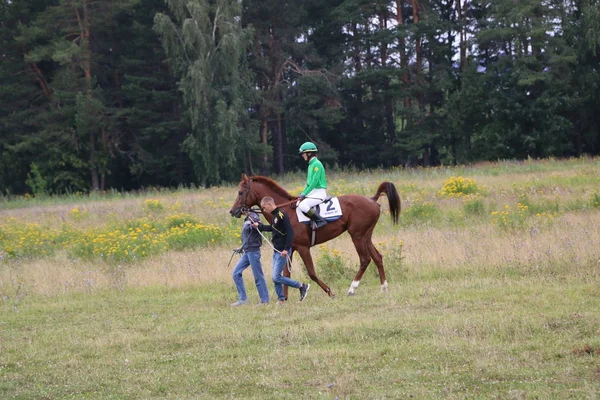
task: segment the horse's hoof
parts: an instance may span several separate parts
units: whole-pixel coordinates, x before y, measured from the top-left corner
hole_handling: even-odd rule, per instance
[[[389,287],[387,281],[383,281],[385,282],[381,285],[381,292],[383,293],[387,293],[389,291]]]
[[[347,296],[354,296],[355,294],[356,293],[352,291],[348,291],[347,294]]]

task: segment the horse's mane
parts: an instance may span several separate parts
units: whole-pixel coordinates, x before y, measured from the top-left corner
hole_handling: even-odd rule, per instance
[[[277,183],[273,180],[267,177],[263,176],[253,176],[248,178],[252,181],[259,182],[266,186],[274,192],[279,195],[289,200],[296,198],[290,194]]]

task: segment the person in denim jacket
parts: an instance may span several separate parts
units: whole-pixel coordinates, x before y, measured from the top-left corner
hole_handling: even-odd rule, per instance
[[[252,224],[259,221],[259,217],[255,212],[247,211],[241,233],[242,243],[240,248],[233,251],[240,253],[241,257],[234,269],[232,274],[238,293],[238,300],[231,306],[240,306],[248,303],[248,300],[242,275],[244,270],[251,266],[255,283],[260,299],[261,304],[269,303],[269,294],[262,267],[260,248],[262,244],[262,237],[259,231]]]

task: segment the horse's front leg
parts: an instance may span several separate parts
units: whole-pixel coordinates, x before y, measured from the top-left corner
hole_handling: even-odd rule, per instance
[[[317,277],[314,266],[311,254],[310,253],[310,248],[306,247],[300,247],[296,248],[297,253],[298,252],[304,263],[308,274],[310,278],[320,286],[332,299],[336,296],[329,287],[322,281]]]

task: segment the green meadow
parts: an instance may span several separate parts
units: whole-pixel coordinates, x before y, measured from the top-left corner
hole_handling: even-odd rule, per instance
[[[395,183],[403,203],[399,225],[392,225],[385,197],[381,197],[382,214],[373,238],[383,256],[390,292],[381,293],[375,266],[370,266],[354,296],[345,296],[359,263],[348,234],[313,248],[318,274],[337,295],[332,300],[315,284],[302,304],[293,289],[287,304],[277,306],[270,278],[272,249],[265,243],[261,255],[273,302],[261,307],[249,270],[245,276],[251,304],[233,309],[230,304],[237,299],[231,273],[238,256],[232,258],[232,249],[239,246],[241,222],[227,213],[238,192],[235,184],[207,189],[152,190],[125,194],[115,192],[40,198],[0,198],[0,399],[299,399],[598,399],[600,393],[600,158],[584,158],[565,160],[534,160],[412,170],[328,171],[329,194],[361,193],[371,197],[382,180]],[[291,193],[300,193],[304,175],[291,173],[276,180]],[[308,279],[298,256],[293,263],[292,277],[304,281]]]

